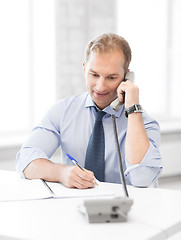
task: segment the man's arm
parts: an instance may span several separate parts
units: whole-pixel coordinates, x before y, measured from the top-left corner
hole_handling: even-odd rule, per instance
[[[43,118],[40,124],[34,128],[31,134],[27,140],[26,140],[17,156],[16,165],[17,170],[21,175],[23,171],[25,177],[29,179],[43,179],[49,181],[62,182],[66,187],[86,188],[94,186],[95,179],[92,172],[88,171],[82,171],[77,167],[60,164],[56,164],[51,162],[50,158],[56,150],[60,145],[60,132],[59,125],[61,121],[62,112],[64,112],[64,107],[63,110],[58,101],[48,111]]]
[[[139,164],[148,150],[150,144],[149,141],[144,125],[141,113],[132,113],[128,115],[128,122],[126,139],[125,150],[125,154],[127,162],[131,164]],[[118,88],[117,92],[120,100],[121,102],[123,99],[123,92],[125,92],[125,107],[126,109],[130,107],[134,104],[139,104],[139,89],[132,82],[128,81],[124,82],[122,82]]]
[[[83,171],[78,167],[76,166],[70,166],[62,164],[58,164],[54,163],[49,160],[45,159],[37,159],[33,161],[25,168],[24,173],[25,177],[29,179],[43,179],[47,181],[54,182],[60,182],[67,187],[74,188],[81,188],[79,189],[91,188],[95,186],[95,178],[92,172],[87,170]]]
[[[150,144],[149,141],[144,125],[141,113],[133,113],[129,115],[128,116],[128,120],[127,131],[125,147],[125,154],[127,162],[131,164],[138,164],[141,162],[145,155],[148,150]]]

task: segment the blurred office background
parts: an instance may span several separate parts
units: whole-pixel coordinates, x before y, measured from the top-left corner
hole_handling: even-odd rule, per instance
[[[26,139],[32,128],[39,121],[50,106],[60,98],[80,93],[86,90],[82,68],[82,63],[84,59],[84,51],[88,41],[105,32],[115,32],[127,39],[132,49],[133,57],[130,69],[134,71],[136,78],[135,83],[140,87],[140,102],[150,115],[157,119],[161,128],[161,143],[160,150],[162,155],[164,166],[163,172],[159,182],[161,187],[166,187],[176,189],[181,189],[181,113],[180,102],[181,76],[180,72],[181,66],[180,58],[181,54],[181,1],[177,0],[50,0],[0,0],[0,131],[0,169],[15,170],[15,157],[22,143]],[[59,149],[53,157],[53,161],[60,161]]]

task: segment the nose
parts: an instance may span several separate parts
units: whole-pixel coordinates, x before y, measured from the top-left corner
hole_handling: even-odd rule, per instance
[[[105,78],[101,76],[97,79],[96,85],[96,89],[99,93],[103,93],[106,89],[106,87]]]

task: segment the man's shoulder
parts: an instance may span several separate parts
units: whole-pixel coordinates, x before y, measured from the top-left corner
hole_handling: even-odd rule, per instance
[[[82,105],[85,106],[86,101],[88,96],[89,96],[89,93],[87,92],[85,92],[83,93],[71,96],[64,98],[63,98],[59,100],[55,103],[56,107],[60,107],[62,110],[66,108],[70,108]]]
[[[84,93],[79,94],[67,97],[60,100],[59,102],[69,103],[73,102],[77,101],[75,102],[81,101],[79,102],[86,101],[87,97],[89,93],[88,92],[84,92]]]

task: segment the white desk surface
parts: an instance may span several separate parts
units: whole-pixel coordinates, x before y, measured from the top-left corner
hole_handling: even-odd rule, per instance
[[[128,187],[128,191],[131,198],[133,198],[134,203],[128,215],[128,222],[122,223],[89,224],[85,219],[85,218],[78,210],[78,206],[82,203],[82,198],[45,199],[39,200],[16,201],[8,202],[0,202],[0,234],[0,239],[6,239],[1,236],[6,236],[13,237],[16,239],[35,239],[39,240],[44,239],[67,239],[65,240],[74,239],[84,240],[87,239],[102,239],[109,240],[107,239],[140,240],[144,240],[149,239],[153,240],[160,239],[158,240],[166,239],[170,236],[179,231],[181,231],[181,192],[155,188],[140,188]],[[112,188],[117,192],[122,190],[121,186],[117,184],[111,184]]]

